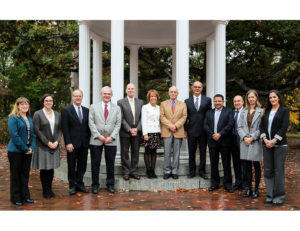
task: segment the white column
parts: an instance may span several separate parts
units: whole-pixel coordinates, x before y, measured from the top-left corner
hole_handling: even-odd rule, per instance
[[[93,40],[93,102],[91,103],[95,104],[100,102],[100,93],[102,86],[102,42],[103,42],[101,38],[95,35],[92,36]]]
[[[84,21],[80,21],[79,24],[79,87],[83,92],[84,96],[83,98],[82,105],[88,107],[90,106],[90,35],[88,22]]]
[[[113,93],[112,102],[115,103],[124,96],[124,20],[112,20],[111,23],[111,87],[113,91]]]
[[[206,96],[213,98],[214,94],[215,94],[214,89],[214,33],[213,35],[207,38],[206,43]]]
[[[172,86],[176,86],[176,46],[172,46]]]
[[[183,101],[189,97],[189,21],[187,20],[177,20],[176,23],[176,85],[179,90],[179,94],[178,99],[182,101]]]
[[[133,83],[135,85],[136,89],[136,91],[135,96],[138,97],[138,54],[139,46],[135,45],[134,46],[130,46],[130,83]]]
[[[215,73],[214,71],[215,76],[214,80],[215,94],[221,94],[225,97],[223,98],[226,99],[226,26],[227,22],[225,21],[217,21],[215,25]]]

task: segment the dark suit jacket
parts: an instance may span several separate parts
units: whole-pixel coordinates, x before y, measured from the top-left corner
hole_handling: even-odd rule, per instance
[[[193,96],[185,100],[185,102],[187,106],[187,118],[186,122],[184,126],[185,132],[188,132],[188,136],[197,137],[201,136],[205,134],[204,127],[204,121],[206,113],[206,112],[212,108],[212,103],[210,98],[203,95],[201,95],[201,102],[199,110],[197,111],[195,107],[194,102]]]
[[[78,148],[82,146],[86,148],[88,147],[90,138],[90,131],[88,123],[89,115],[89,109],[85,107],[82,106],[82,113],[83,119],[82,124],[81,124],[77,114],[73,105],[73,104],[62,109],[62,130],[64,138],[65,145],[69,144],[73,144],[74,148]]]
[[[221,137],[217,142],[211,138],[214,133],[214,117],[215,109],[210,109],[212,110],[207,111],[204,123],[204,128],[208,137],[208,144],[209,148],[214,147],[218,144],[222,146],[226,146],[228,147],[232,145],[232,129],[234,125],[233,113],[232,109],[231,109],[224,107],[223,108],[221,112],[217,126],[217,133],[221,133]]]
[[[127,97],[117,101],[117,103],[121,110],[122,118],[120,133],[120,137],[130,137],[131,135],[129,131],[129,129],[133,128],[137,128],[139,133],[141,134],[142,130],[141,119],[141,110],[143,105],[143,101],[137,98],[134,98],[135,106],[135,124],[133,124],[133,116],[131,108],[129,101]]]
[[[268,127],[269,121],[270,110],[266,111],[263,117],[260,125],[260,129],[261,137],[262,137],[266,136],[268,140],[275,138],[279,139],[279,141],[275,144],[278,145],[283,145],[287,144],[287,141],[286,134],[289,124],[289,109],[285,107],[280,106],[273,119],[273,121],[271,127],[271,137],[269,137]]]

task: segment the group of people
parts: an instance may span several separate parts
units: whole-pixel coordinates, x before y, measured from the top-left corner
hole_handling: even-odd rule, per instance
[[[220,179],[218,167],[220,153],[224,172],[223,186],[230,193],[240,188],[245,191],[244,197],[258,198],[259,194],[259,186],[261,175],[260,161],[264,159],[264,173],[267,190],[266,203],[282,204],[285,197],[284,164],[287,151],[286,133],[289,122],[289,110],[282,105],[282,100],[279,92],[275,90],[270,91],[266,109],[262,110],[256,90],[249,90],[245,97],[245,109],[242,95],[234,96],[234,110],[224,106],[224,96],[217,93],[213,98],[214,109],[212,109],[212,100],[202,94],[203,86],[201,82],[197,81],[192,85],[193,96],[183,102],[177,99],[179,93],[175,85],[169,88],[169,99],[158,105],[159,95],[156,90],[149,90],[147,94],[148,103],[144,105],[143,101],[135,97],[136,90],[134,84],[129,83],[126,88],[126,97],[120,100],[115,104],[110,101],[113,95],[112,89],[106,86],[101,89],[101,102],[91,105],[90,109],[82,106],[83,92],[79,89],[72,91],[72,104],[64,108],[60,114],[52,109],[54,102],[54,96],[46,93],[40,100],[42,108],[34,113],[33,120],[30,116],[29,100],[23,97],[17,99],[8,121],[8,126],[11,137],[8,146],[8,157],[10,165],[10,184],[11,202],[19,206],[24,203],[33,203],[28,188],[28,184],[30,167],[34,169],[40,169],[40,178],[45,198],[55,197],[52,187],[54,169],[60,167],[60,141],[63,136],[67,152],[69,194],[73,196],[77,192],[88,192],[84,184],[83,179],[87,166],[88,149],[90,149],[92,180],[92,193],[97,194],[100,186],[99,181],[100,166],[103,148],[105,153],[106,171],[106,183],[109,193],[115,193],[114,185],[115,181],[114,171],[118,135],[120,139],[121,162],[124,180],[141,180],[138,173],[139,153],[140,145],[145,147],[144,159],[147,178],[157,178],[155,168],[158,148],[164,147],[163,179],[179,179],[179,163],[182,140],[187,137],[189,156],[189,171],[188,178],[196,177],[196,150],[199,145],[200,157],[200,164],[198,171],[201,178],[208,179],[206,172],[206,149],[208,144],[211,167],[211,184],[208,191],[219,189]],[[235,183],[232,187],[231,160],[232,155],[235,178]],[[255,170],[255,186],[252,188],[252,164]]]

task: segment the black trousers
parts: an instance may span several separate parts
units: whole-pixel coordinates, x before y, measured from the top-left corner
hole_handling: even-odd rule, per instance
[[[223,181],[224,187],[232,187],[232,177],[230,163],[231,158],[230,153],[230,147],[223,147],[218,144],[214,147],[209,149],[210,158],[211,166],[211,186],[215,186],[218,187],[220,183],[219,168],[218,169],[219,161],[219,155],[221,152],[222,163],[224,171],[224,179]]]
[[[238,186],[242,186],[243,184],[243,180],[246,181],[246,177],[244,180],[242,177],[242,166],[240,156],[240,139],[238,135],[237,136],[233,136],[233,138],[232,155],[233,164],[235,176],[235,185]]]
[[[91,152],[91,157],[92,177],[92,186],[96,186],[99,187],[99,179],[100,167],[102,155],[103,147],[105,151],[106,172],[107,174],[106,182],[107,186],[110,185],[114,185],[115,178],[114,177],[114,171],[115,159],[117,148],[116,146],[100,145],[102,146],[93,145],[92,144],[90,148]]]
[[[139,152],[140,140],[140,136],[139,134],[136,136],[124,137],[120,137],[121,153],[121,158],[123,174],[137,174],[138,165],[139,159]],[[129,154],[129,147],[131,150],[131,159],[130,161]]]
[[[260,162],[258,161],[251,161],[247,160],[246,162],[247,166],[247,176],[249,188],[252,188],[252,178],[253,180],[252,174],[253,176],[252,167],[252,162],[255,170],[255,188],[259,189],[258,188],[260,183],[261,175],[261,169]]]
[[[8,152],[8,157],[10,165],[10,198],[11,202],[15,203],[16,202],[22,202],[26,199],[30,198],[30,194],[28,186],[29,178],[30,166],[31,162],[32,154],[26,155],[28,154],[22,153],[12,152]]]
[[[206,159],[206,152],[207,142],[207,138],[205,135],[197,137],[189,136],[188,137],[188,141],[189,161],[189,169],[190,173],[195,174],[196,170],[196,153],[197,147],[199,144],[200,155],[200,159],[199,174],[204,173],[205,175]]]
[[[73,152],[69,152],[67,153],[68,171],[68,176],[69,186],[70,188],[78,186],[78,187],[83,186],[84,186],[83,178],[87,168],[87,164],[88,148],[85,148],[81,146],[82,147],[73,150]]]

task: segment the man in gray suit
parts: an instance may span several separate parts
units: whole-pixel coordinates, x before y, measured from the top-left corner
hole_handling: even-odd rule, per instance
[[[110,87],[104,86],[101,91],[101,95],[102,101],[99,103],[91,105],[89,116],[89,126],[91,133],[90,144],[91,156],[92,178],[92,191],[94,194],[98,194],[99,182],[99,176],[102,153],[103,147],[105,150],[105,155],[106,169],[107,175],[106,182],[109,193],[114,193],[114,169],[115,159],[117,148],[117,144],[116,139],[120,129],[121,123],[121,112],[119,106],[116,105],[110,102],[111,98],[113,94]]]
[[[138,167],[139,155],[139,146],[140,138],[142,130],[141,121],[141,109],[143,105],[143,101],[139,99],[134,97],[136,91],[135,84],[129,83],[126,88],[127,97],[118,101],[117,104],[120,106],[122,115],[122,120],[120,134],[121,154],[122,166],[124,177],[123,175],[124,180],[129,180],[130,176],[131,177],[138,180],[141,179],[137,172]],[[131,148],[131,160],[129,160],[129,148]]]

